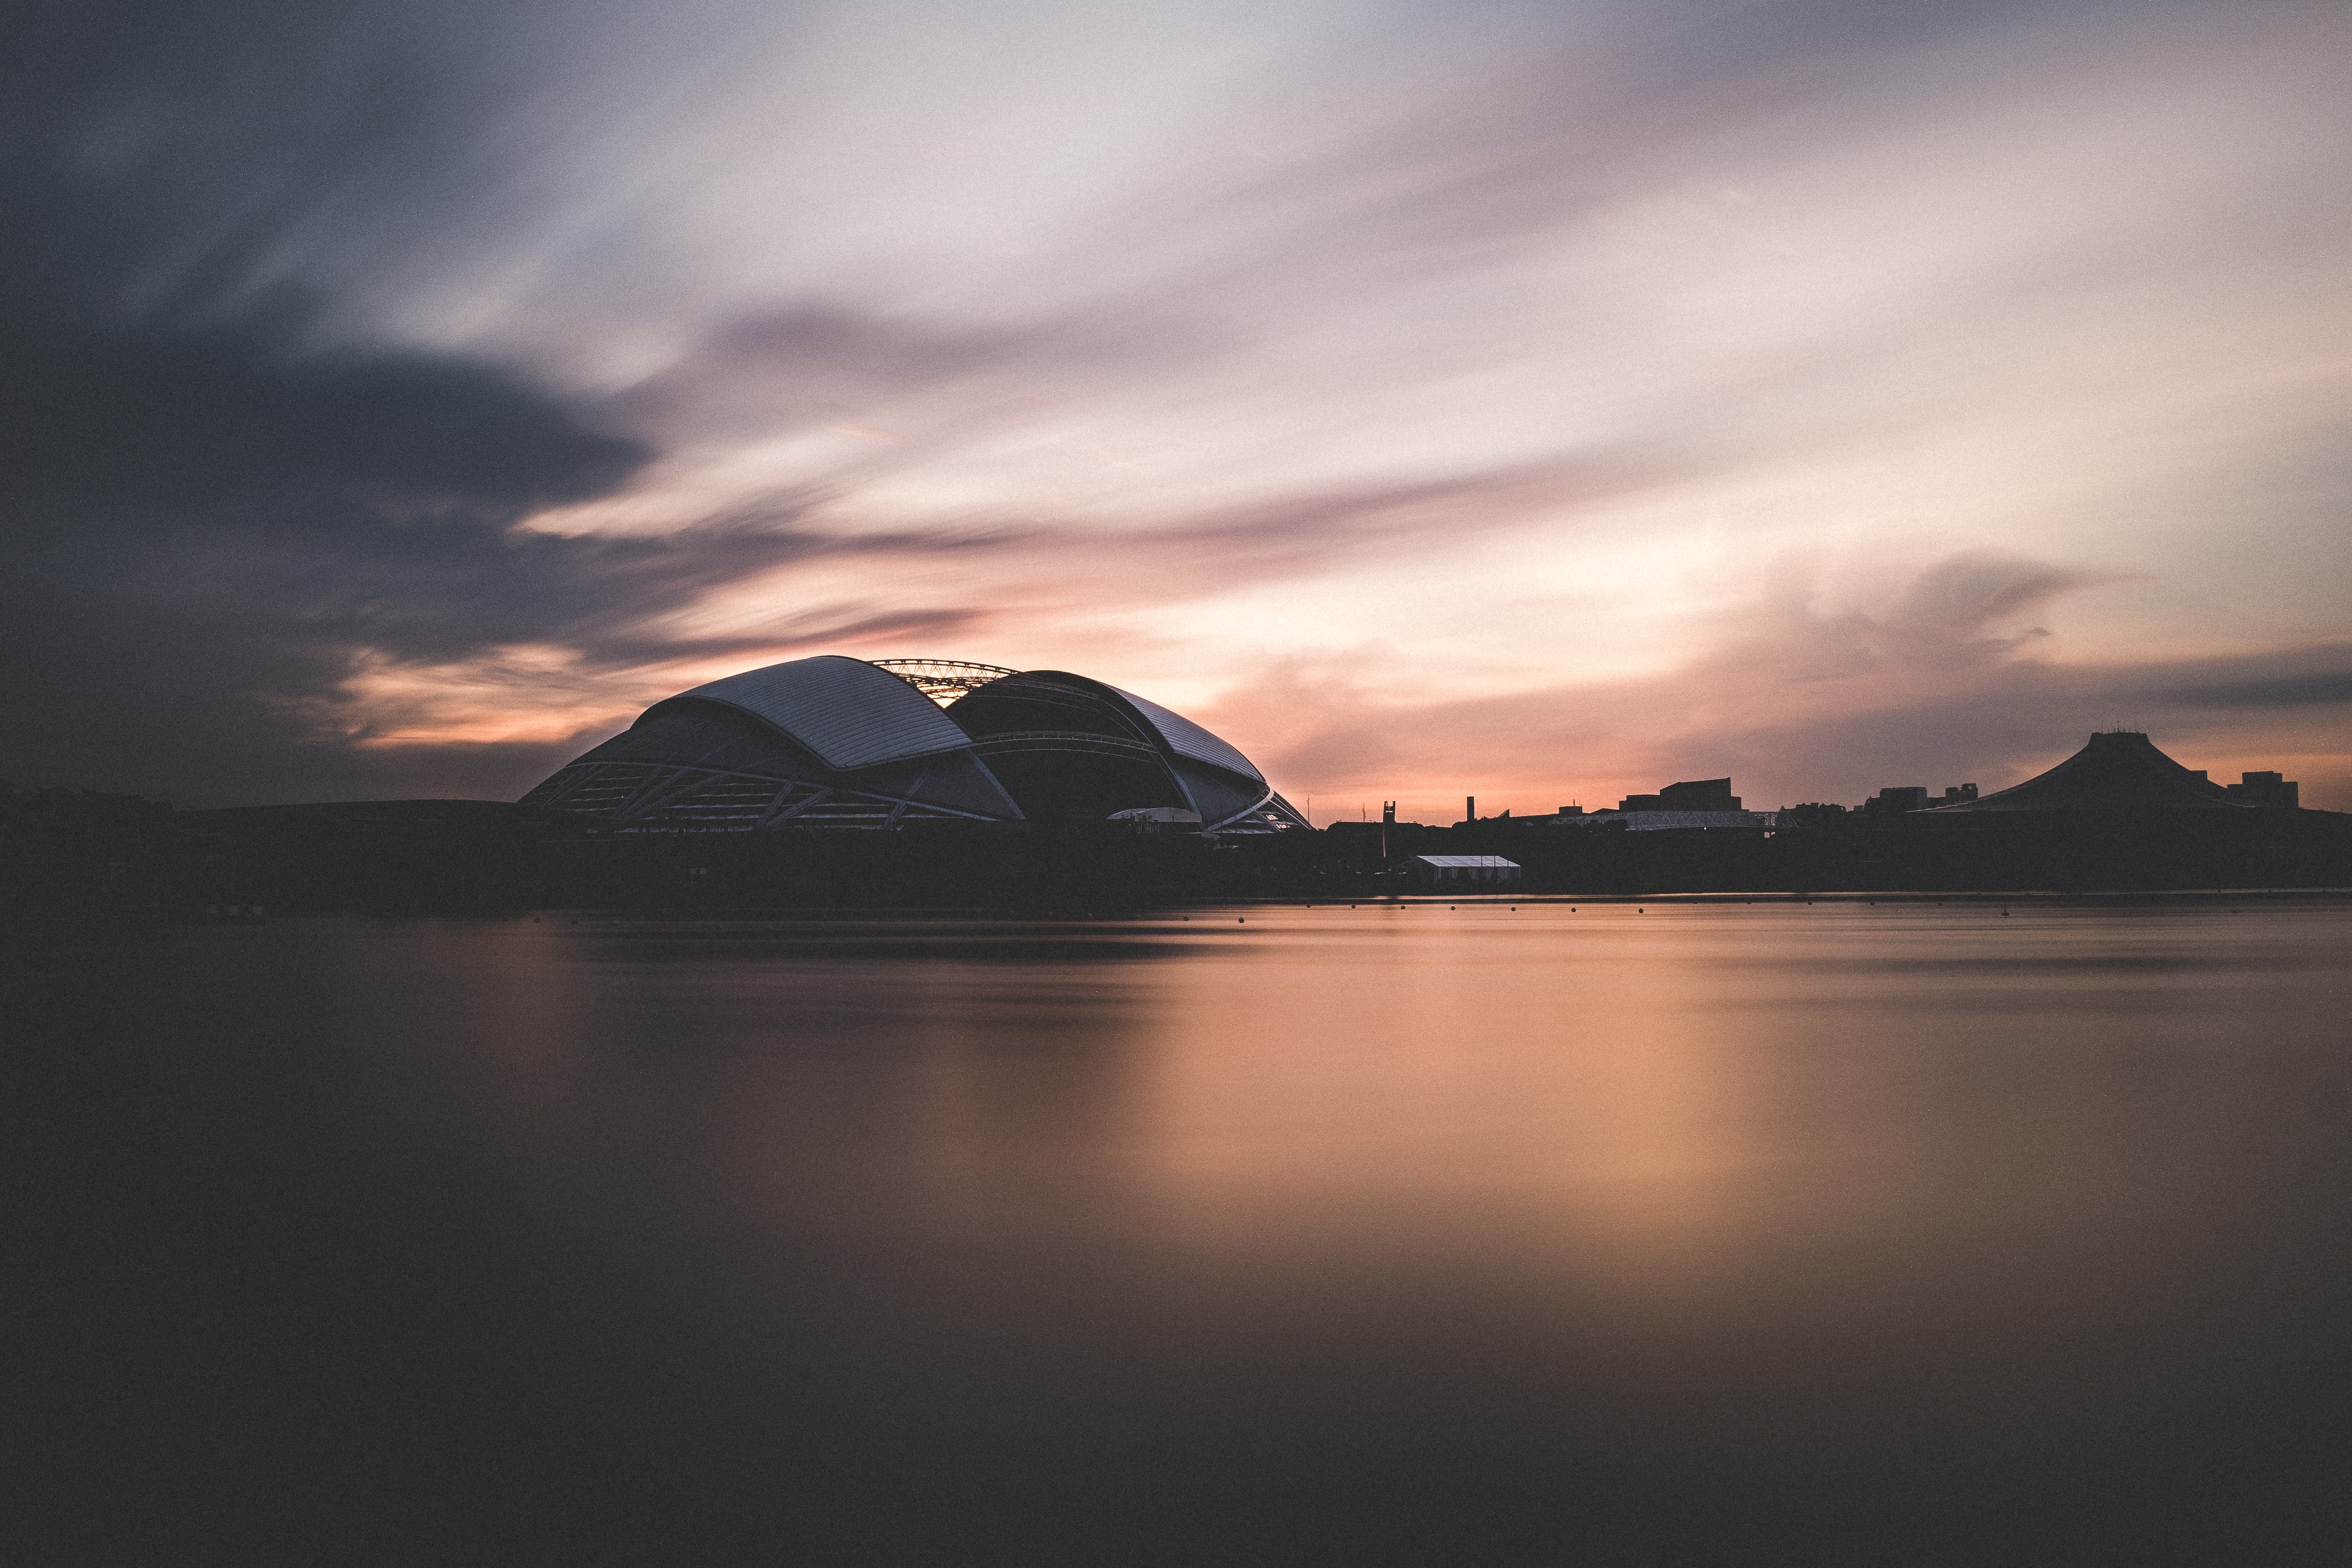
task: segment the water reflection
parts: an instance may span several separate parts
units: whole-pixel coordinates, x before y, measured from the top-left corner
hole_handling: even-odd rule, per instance
[[[716,1467],[663,1501],[624,1483],[583,1517],[714,1521],[754,1543],[772,1531],[883,1561],[1433,1561],[1485,1552],[1638,1561],[2297,1561],[2300,1523],[2333,1511],[2345,1368],[2324,1325],[2352,1300],[2339,1238],[2352,1210],[2347,1121],[2347,906],[2320,900],[2249,909],[1709,903],[1288,908],[1074,925],[938,921],[684,924],[567,918],[479,924],[327,921],[186,935],[175,958],[145,954],[149,1002],[245,1021],[284,1008],[289,1039],[348,1074],[343,1115],[370,1142],[564,1245],[532,1291],[576,1300],[628,1258],[633,1302],[606,1361],[668,1366],[648,1345],[688,1345],[736,1401],[700,1405],[706,1453],[782,1455],[814,1489],[784,1495]]]

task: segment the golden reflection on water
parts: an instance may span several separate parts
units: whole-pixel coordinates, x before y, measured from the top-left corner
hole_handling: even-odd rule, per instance
[[[302,1560],[369,1527],[337,1489],[381,1475],[386,1504],[438,1521],[465,1477],[490,1529],[454,1548],[389,1546],[400,1562],[1240,1563],[2321,1563],[2292,1536],[2341,1542],[2352,1169],[2352,899],[2252,905],[1720,901],[1283,907],[1107,921],[292,921],[38,957],[12,974],[57,1026],[62,1160],[58,1353],[97,1367],[97,1399],[173,1456],[229,1454],[228,1481],[278,1528],[287,1499],[325,1499]],[[154,1503],[176,1543],[206,1500]],[[302,1461],[235,1463],[276,1433]],[[153,1332],[109,1340],[131,1297]]]
[[[395,986],[437,984],[457,1031],[388,1030],[413,1086],[478,1133],[531,1191],[691,1252],[757,1295],[763,1258],[810,1234],[1166,1281],[1192,1292],[1358,1289],[1366,1279],[1473,1282],[1625,1312],[1823,1303],[1837,1291],[1922,1293],[1971,1268],[2023,1268],[2094,1237],[2137,1236],[2189,1169],[2214,1180],[2212,1141],[2253,1054],[2326,1048],[2346,954],[2341,910],[2092,910],[1915,906],[1478,903],[1252,910],[1050,927],[980,921],[687,925],[551,920],[443,933],[409,948],[363,942],[352,951]]]
[[[1137,1141],[1156,1218],[1195,1243],[1240,1247],[1459,1248],[1466,1235],[1623,1276],[1682,1268],[1739,1223],[1743,1177],[1762,1154],[1750,1134],[1748,1072],[1717,1018],[1704,927],[1661,919],[1635,933],[1612,915],[1504,909],[1290,911],[1264,922],[1264,948],[1208,955],[1155,1016]]]

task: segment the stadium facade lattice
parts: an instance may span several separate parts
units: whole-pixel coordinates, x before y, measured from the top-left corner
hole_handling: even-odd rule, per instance
[[[961,661],[820,656],[768,666],[707,683],[654,704],[626,731],[582,755],[523,796],[523,804],[577,815],[598,831],[624,834],[899,828],[920,826],[1019,827],[1122,818],[1158,825],[1194,823],[1215,833],[1272,834],[1307,826],[1239,750],[1202,726],[1145,699],[1083,676],[1055,670],[1019,671]]]

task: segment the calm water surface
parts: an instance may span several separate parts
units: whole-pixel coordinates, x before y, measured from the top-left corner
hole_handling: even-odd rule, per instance
[[[41,1513],[47,1548],[67,1562],[130,1545],[161,1561],[1120,1563],[2309,1563],[2343,1561],[2352,1285],[2352,902],[2194,902],[2138,907],[1787,901],[1247,908],[1085,924],[996,921],[301,921],[13,955],[43,1287],[18,1350],[37,1384],[36,1457],[108,1495]]]

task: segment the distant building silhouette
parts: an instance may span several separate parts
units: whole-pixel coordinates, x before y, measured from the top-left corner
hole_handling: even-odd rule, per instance
[[[1731,780],[1727,777],[1719,779],[1679,782],[1662,787],[1656,794],[1630,795],[1622,800],[1617,809],[1622,812],[1692,811],[1706,812],[1740,811],[1741,800],[1731,794]]]
[[[1860,809],[1865,814],[1879,815],[1913,812],[1927,808],[1928,792],[1925,786],[1888,786],[1864,802]]]
[[[1551,816],[1521,819],[1524,825],[1641,831],[1702,829],[1768,829],[1771,825],[1770,814],[1743,811],[1740,799],[1732,794],[1730,777],[1709,780],[1684,781],[1664,786],[1656,793],[1624,796],[1618,806],[1588,812],[1579,805],[1563,806]]]
[[[1868,814],[1905,813],[1972,803],[1979,799],[1979,786],[1973,783],[1946,786],[1941,796],[1932,796],[1924,786],[1892,786],[1883,789],[1858,808]]]
[[[1935,813],[2010,812],[2122,809],[2235,810],[2281,804],[2293,805],[2294,786],[2271,774],[2248,773],[2246,785],[2221,787],[2161,752],[2142,731],[2119,731],[2094,733],[2082,750],[2046,772],[2016,786],[1984,796],[1926,807]],[[1921,794],[1925,791],[1882,791],[1880,795]]]
[[[2222,786],[2228,795],[2252,805],[2293,809],[2299,808],[2299,783],[2284,780],[2281,773],[2248,771],[2242,774],[2242,783]]]

